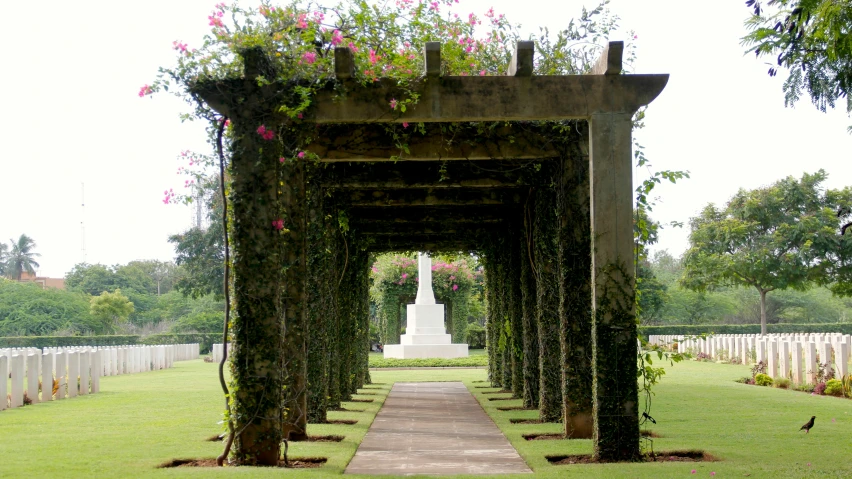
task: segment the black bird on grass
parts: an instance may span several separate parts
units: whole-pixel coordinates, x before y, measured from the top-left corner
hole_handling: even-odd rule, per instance
[[[806,430],[806,434],[810,432],[809,431],[814,425],[815,420],[815,416],[812,416],[810,420],[800,428],[800,432],[802,430]]]

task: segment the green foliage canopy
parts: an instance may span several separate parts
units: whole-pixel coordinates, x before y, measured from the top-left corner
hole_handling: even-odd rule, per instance
[[[786,106],[790,106],[799,100],[803,92],[809,94],[814,105],[823,112],[834,107],[837,101],[845,98],[847,113],[852,112],[852,100],[849,95],[852,84],[852,35],[849,30],[852,23],[852,0],[750,0],[745,3],[752,8],[753,14],[744,22],[748,32],[742,39],[742,44],[757,55],[775,57],[776,66],[769,69],[769,74],[774,77],[780,67],[790,71],[783,85]]]
[[[804,174],[800,180],[788,177],[769,186],[749,191],[741,189],[722,210],[711,204],[704,208],[700,215],[690,220],[690,248],[684,255],[682,285],[700,292],[719,285],[755,287],[761,297],[761,323],[765,334],[766,316],[766,294],[772,291],[790,288],[804,291],[814,283],[829,283],[832,279],[828,273],[833,267],[828,259],[828,248],[838,243],[838,215],[820,187],[828,175],[821,170],[814,174]]]
[[[93,317],[97,318],[110,328],[112,329],[128,320],[130,316],[134,311],[134,305],[126,296],[122,294],[120,289],[117,289],[113,292],[103,292],[101,295],[92,297],[90,301],[90,311]]]

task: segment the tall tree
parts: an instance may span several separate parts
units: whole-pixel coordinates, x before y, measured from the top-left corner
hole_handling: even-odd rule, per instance
[[[760,295],[762,334],[766,334],[766,294],[772,291],[790,288],[805,291],[812,283],[824,281],[828,263],[822,245],[827,244],[826,238],[836,236],[838,216],[827,205],[825,195],[819,187],[828,175],[822,170],[814,174],[804,174],[800,180],[788,177],[769,186],[749,191],[741,189],[722,210],[711,204],[706,206],[699,216],[691,219],[690,249],[684,255],[684,274],[681,281],[684,286],[699,291],[722,285],[754,287]]]
[[[6,273],[9,278],[20,281],[24,271],[35,276],[35,269],[41,265],[34,260],[41,255],[33,251],[36,245],[33,239],[24,234],[22,234],[17,241],[10,239],[11,244],[11,248],[6,257],[5,264]]]
[[[834,107],[836,101],[845,99],[847,112],[852,114],[852,99],[849,95],[852,90],[852,37],[848,28],[852,22],[852,0],[747,0],[746,5],[752,8],[753,13],[745,24],[749,32],[742,40],[742,44],[759,56],[775,57],[776,66],[770,67],[769,76],[775,76],[780,68],[788,69],[789,74],[783,85],[786,106],[791,106],[799,99],[804,91],[809,94],[814,105],[822,111]]]
[[[6,270],[6,265],[8,258],[9,251],[8,246],[4,243],[0,243],[0,275],[5,274]]]

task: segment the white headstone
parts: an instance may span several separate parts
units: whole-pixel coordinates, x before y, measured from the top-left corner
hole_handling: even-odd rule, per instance
[[[13,408],[23,406],[24,380],[24,356],[21,354],[14,354],[11,358],[11,397],[10,406]]]
[[[9,373],[9,364],[8,357],[0,353],[0,411],[1,411],[7,408],[7,388]]]
[[[48,351],[42,355],[42,401],[51,401],[53,396],[53,378],[54,380],[53,372],[54,364],[53,353]]]
[[[27,355],[27,395],[29,400],[34,404],[39,402],[39,372],[40,354],[31,353]]]
[[[89,393],[90,381],[91,351],[85,350],[79,353],[80,373],[80,384],[79,395],[86,395]]]
[[[78,395],[80,368],[80,359],[78,351],[71,351],[68,355],[68,380],[67,397],[72,398]]]

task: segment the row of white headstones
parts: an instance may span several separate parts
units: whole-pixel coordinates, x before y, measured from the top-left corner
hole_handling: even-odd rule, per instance
[[[24,396],[33,403],[70,398],[100,391],[100,377],[136,373],[169,368],[177,361],[197,359],[199,355],[199,343],[187,344],[148,346],[118,346],[98,347],[80,346],[64,348],[36,348],[0,349],[0,410],[24,406]],[[58,391],[53,395],[53,381],[58,380]],[[8,378],[12,379],[7,393]],[[41,384],[41,397],[39,397],[39,384]]]
[[[649,343],[657,345],[677,345],[678,352],[695,354],[702,353],[709,359],[720,360],[728,360],[735,359],[743,365],[763,361],[767,367],[767,374],[773,378],[787,378],[798,384],[816,384],[819,369],[826,366],[832,369],[836,378],[842,378],[849,373],[848,361],[852,347],[852,335],[845,335],[841,333],[784,333],[764,335],[730,335],[722,334],[701,338],[678,335],[649,335]]]

